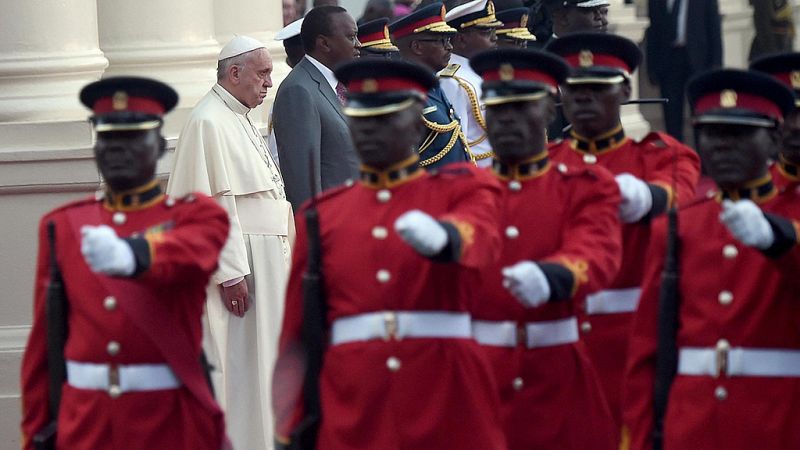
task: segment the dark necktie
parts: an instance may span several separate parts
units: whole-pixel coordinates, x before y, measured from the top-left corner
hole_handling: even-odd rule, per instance
[[[346,97],[345,95],[347,91],[346,87],[340,82],[337,84],[335,89],[337,97],[342,106],[344,106],[346,102]]]

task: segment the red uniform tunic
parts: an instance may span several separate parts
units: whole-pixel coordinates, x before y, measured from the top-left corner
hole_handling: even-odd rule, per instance
[[[786,161],[785,162],[782,158],[770,167],[770,172],[774,182],[779,191],[784,191],[788,189],[796,189],[800,183],[800,166],[795,165]]]
[[[379,176],[381,187],[364,181],[323,196],[317,204],[320,219],[322,266],[329,324],[340,318],[378,311],[426,311],[467,312],[472,309],[480,269],[496,260],[501,249],[497,223],[500,188],[491,176],[468,164],[453,164],[433,176],[418,168],[412,175]],[[498,412],[499,406],[491,368],[476,342],[471,339],[437,338],[405,338],[401,340],[376,339],[328,346],[320,379],[322,419],[318,442],[319,449],[503,449],[505,444]],[[302,416],[302,355],[298,349],[303,312],[301,279],[308,259],[304,216],[297,214],[298,237],[287,294],[286,308],[273,387],[278,436],[288,436]],[[453,263],[435,262],[420,255],[397,235],[392,225],[401,214],[416,208],[457,228],[461,243],[460,257]]]
[[[224,438],[223,417],[210,392],[200,364],[201,340],[201,317],[208,278],[216,268],[218,255],[225,242],[229,228],[226,213],[211,199],[200,195],[178,200],[164,198],[157,186],[142,194],[149,197],[121,196],[114,201],[84,200],[66,205],[47,214],[41,221],[35,285],[33,325],[22,363],[23,431],[23,449],[33,449],[31,437],[48,423],[48,381],[45,304],[49,275],[49,248],[45,224],[53,221],[56,231],[56,253],[69,303],[68,327],[69,333],[65,348],[65,359],[82,363],[121,364],[168,364],[183,385],[177,389],[123,393],[115,398],[105,391],[76,389],[65,382],[58,420],[57,447],[65,449],[220,449]],[[120,237],[138,237],[145,250],[149,250],[149,267],[132,279],[113,278],[91,272],[81,253],[81,225],[101,225],[111,226]]]
[[[629,173],[648,183],[653,194],[653,212],[659,213],[665,210],[670,201],[687,202],[692,200],[699,175],[700,162],[695,152],[665,133],[651,133],[639,142],[627,138],[620,127],[601,139],[593,141],[571,138],[554,144],[550,150],[553,160],[580,167],[597,164],[606,168],[614,175]],[[587,345],[590,357],[595,366],[615,420],[621,424],[621,386],[632,312],[586,315],[585,305],[581,305],[580,313],[582,337]],[[621,268],[615,279],[606,289],[615,290],[641,287],[645,254],[650,237],[650,220],[654,214],[650,213],[639,222],[622,225],[623,254]],[[673,178],[676,192],[672,194]]]
[[[718,198],[708,198],[679,211],[679,291],[680,301],[677,343],[679,349],[689,347],[715,348],[723,338],[733,347],[800,350],[800,308],[797,271],[800,248],[796,245],[780,257],[768,257],[756,249],[745,246],[733,237],[719,218],[721,208]],[[723,374],[718,378],[708,375],[683,375],[678,373],[671,388],[664,424],[664,448],[672,450],[721,449],[800,449],[800,377],[761,377]],[[666,247],[666,220],[659,219],[654,225],[652,243],[649,250],[641,304],[634,320],[625,381],[624,420],[630,431],[630,449],[652,449],[653,395],[657,338],[657,317],[659,288]],[[776,196],[774,191],[757,201],[764,212],[797,218],[800,211],[800,196],[794,191]]]
[[[608,285],[616,274],[621,260],[620,222],[618,218],[619,190],[610,173],[601,167],[569,168],[562,163],[554,167],[545,157],[535,171],[526,170],[530,163],[521,165],[524,175],[496,161],[494,171],[504,184],[503,223],[505,242],[500,260],[482,272],[480,300],[474,316],[477,320],[494,322],[541,323],[574,317],[574,300]],[[598,380],[582,341],[528,349],[518,342],[517,348],[487,345],[482,346],[490,359],[498,382],[506,436],[511,449],[555,449],[570,450],[615,449],[617,432]],[[547,277],[553,294],[546,305],[527,309],[503,287],[501,269],[525,260],[537,262]]]

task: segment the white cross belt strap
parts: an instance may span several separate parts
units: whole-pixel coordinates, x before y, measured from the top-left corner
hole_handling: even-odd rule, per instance
[[[470,315],[466,313],[448,312],[422,312],[382,311],[373,313],[368,313],[340,318],[334,321],[332,328],[332,345],[376,339],[394,339],[399,340],[405,338],[471,338]]]
[[[119,392],[144,391],[175,389],[181,386],[181,382],[175,375],[169,366],[165,364],[141,364],[112,366],[108,364],[87,363],[72,361],[66,361],[67,381],[70,386],[80,389],[93,390],[108,390],[113,386],[118,387]]]
[[[473,321],[473,336],[481,345],[504,347],[516,347],[518,343],[524,341],[527,348],[537,348],[567,344],[577,342],[579,338],[577,320],[574,316],[566,319],[521,324],[511,321]]]
[[[629,288],[621,289],[605,290],[586,296],[586,313],[591,315],[594,314],[609,314],[635,312],[637,308],[640,295],[641,295],[641,288]]]
[[[729,376],[784,377],[800,377],[800,350],[780,349],[766,349],[718,346],[718,349],[710,348],[684,347],[679,350],[678,373],[682,375],[690,375],[718,377],[722,375]]]

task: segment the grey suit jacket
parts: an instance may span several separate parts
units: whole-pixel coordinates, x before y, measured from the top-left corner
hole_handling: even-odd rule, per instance
[[[312,157],[316,167],[316,177],[314,181],[317,192],[339,185],[349,178],[355,178],[358,174],[359,162],[350,136],[346,118],[343,113],[340,102],[321,72],[308,60],[304,58],[293,69],[281,84],[277,92],[273,112],[273,124],[278,150],[281,169],[285,183],[286,194],[296,211],[311,195],[309,162]]]

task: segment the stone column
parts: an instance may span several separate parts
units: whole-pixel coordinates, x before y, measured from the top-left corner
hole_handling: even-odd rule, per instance
[[[627,38],[640,45],[642,41],[648,20],[637,17],[635,4],[625,4],[623,0],[610,0],[609,15],[610,29],[616,34]],[[660,106],[656,105],[640,107],[639,105],[624,105],[621,110],[622,122],[628,135],[639,140],[651,130],[650,124],[642,114],[642,107],[660,111]],[[632,91],[631,98],[636,99],[640,98],[640,80],[646,78],[646,74],[641,70],[637,70],[633,75],[631,82]]]
[[[77,94],[82,86],[99,78],[108,63],[98,46],[97,21],[95,0],[41,0],[37,1],[4,1],[0,18],[0,122],[28,122],[35,121],[81,119],[86,118],[86,110],[78,103]]]
[[[100,45],[110,63],[104,76],[129,75],[147,76],[166,82],[178,91],[180,98],[177,110],[166,117],[165,136],[172,137],[176,136],[185,121],[186,115],[202,96],[206,94],[215,81],[216,58],[220,46],[214,38],[214,24],[212,0],[140,0],[135,2],[128,0],[102,0],[97,2]]]

